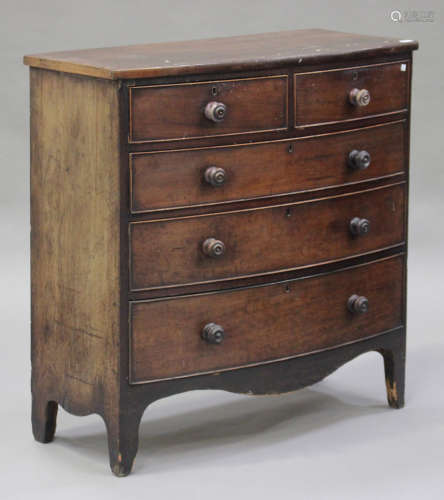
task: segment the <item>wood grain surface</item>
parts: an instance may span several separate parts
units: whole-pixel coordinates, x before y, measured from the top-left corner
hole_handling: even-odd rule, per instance
[[[106,423],[111,470],[118,476],[130,474],[138,446],[138,428],[145,408],[155,400],[188,390],[219,389],[251,394],[273,394],[297,389],[317,382],[360,353],[375,350],[383,355],[388,401],[393,408],[402,407],[404,399],[408,164],[410,111],[411,51],[419,47],[416,41],[316,30],[74,51],[25,56],[25,63],[31,66],[31,232],[32,425],[36,441],[49,442],[54,438],[58,405],[75,415],[99,414]],[[351,148],[368,150],[373,159],[367,171],[351,171],[346,165],[346,156]],[[351,109],[347,101],[349,89],[366,85],[373,99],[367,108]],[[228,104],[225,121],[215,124],[203,118],[203,109],[211,99]],[[210,164],[226,169],[226,184],[220,189],[203,183],[203,173]],[[212,322],[222,325],[226,334],[220,346],[202,340],[202,327]],[[209,258],[202,250],[202,242],[211,237],[223,240],[226,250],[222,258]],[[347,310],[347,300],[353,293],[369,298],[370,308],[364,315]],[[350,234],[349,223],[353,217],[368,218],[371,225],[369,234],[357,237]]]
[[[346,69],[322,71],[295,75],[295,82],[294,86],[295,126],[300,127],[343,120],[353,120],[374,115],[397,112],[406,109],[408,105],[408,92],[410,63],[407,61],[401,62],[355,67]],[[366,89],[370,92],[370,103],[363,107],[353,106],[349,101],[349,93],[353,88]]]
[[[77,414],[98,413],[108,418],[111,431],[116,424],[119,404],[119,361],[121,300],[120,295],[120,219],[119,92],[117,83],[69,76],[43,70],[31,69],[31,292],[33,425],[36,439],[49,441],[52,437],[45,432],[47,406],[50,401],[60,402],[65,409]]]
[[[161,43],[57,52],[24,56],[24,62],[31,66],[109,79],[148,78],[184,74],[206,73],[220,71],[254,70],[288,64],[302,65],[346,60],[359,57],[391,56],[417,49],[419,44],[415,41],[338,32],[319,29],[302,30],[187,41]]]
[[[406,130],[406,121],[307,138],[269,142],[257,144],[221,147],[213,147],[180,151],[130,155],[131,191],[131,211],[135,213],[192,206],[202,206],[262,197],[269,197],[312,189],[318,189],[370,180],[403,172],[405,167],[404,151]],[[348,153],[355,149],[368,151],[371,156],[371,166],[364,170],[353,170],[347,164]],[[227,174],[224,186],[214,187],[204,181],[204,171],[210,166],[222,167]]]
[[[288,84],[286,75],[280,76],[234,80],[221,80],[205,83],[176,84],[145,87],[130,87],[130,142],[183,139],[283,129],[287,128]],[[227,106],[227,113],[223,122],[215,123],[204,116],[205,105],[213,101],[221,102]]]
[[[316,201],[212,215],[181,218],[151,222],[130,223],[131,290],[227,279],[243,276],[274,272],[349,257],[399,244],[403,241],[405,232],[404,225],[405,209],[404,205],[405,185],[401,183],[395,186],[365,191],[355,194],[323,199]],[[223,241],[226,248],[225,255],[216,258],[207,257],[202,251],[202,244],[208,237]],[[354,216],[369,219],[372,226],[368,235],[356,237],[350,233],[349,223]]]
[[[131,382],[140,382],[187,375],[248,365],[326,348],[363,338],[401,325],[403,293],[403,257],[396,257],[343,271],[306,279],[217,293],[190,296],[181,298],[131,303]],[[225,338],[220,345],[207,344],[201,337],[202,328],[211,321],[220,325],[225,329]],[[369,311],[364,314],[352,314],[347,308],[347,299],[353,294],[364,295],[369,301]]]

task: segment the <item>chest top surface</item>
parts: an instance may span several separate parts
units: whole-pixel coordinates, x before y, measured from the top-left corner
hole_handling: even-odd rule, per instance
[[[194,73],[206,73],[218,71],[232,71],[269,68],[287,64],[295,64],[300,66],[341,60],[345,61],[361,57],[389,56],[418,49],[417,41],[345,33],[320,29],[301,30],[178,42],[172,42],[58,52],[24,56],[24,63],[30,66],[112,80],[121,79],[160,77]]]

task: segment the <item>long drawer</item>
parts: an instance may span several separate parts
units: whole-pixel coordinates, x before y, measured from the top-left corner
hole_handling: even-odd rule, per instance
[[[349,131],[326,134],[312,137],[253,144],[148,153],[130,154],[131,192],[131,212],[138,213],[191,206],[201,206],[261,197],[268,197],[359,182],[402,173],[405,167],[404,155],[406,130],[404,121]]]
[[[311,201],[248,210],[153,221],[134,222],[130,224],[130,287],[133,291],[153,288],[215,281],[287,270],[346,258],[404,243],[405,183],[395,185]]]
[[[129,138],[130,142],[145,142],[239,134],[271,130],[285,129],[288,125],[288,77],[284,75],[271,75],[273,76],[202,82],[130,87],[129,91],[130,107],[130,125]]]
[[[162,379],[195,375],[273,361],[349,343],[402,325],[403,295],[403,256],[396,256],[384,260],[320,276],[237,290],[130,303],[130,382],[141,383]]]

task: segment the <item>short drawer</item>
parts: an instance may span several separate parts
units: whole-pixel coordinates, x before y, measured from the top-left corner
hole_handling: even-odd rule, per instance
[[[131,290],[138,290],[224,280],[292,269],[345,258],[385,248],[402,243],[404,238],[405,183],[392,186],[305,202],[216,214],[152,221],[134,222],[130,224]],[[361,221],[360,230],[366,229],[365,220],[371,225],[368,233],[359,235],[352,234],[356,229],[356,220]]]
[[[130,382],[141,383],[162,379],[190,376],[209,372],[226,370],[283,359],[352,342],[400,326],[403,320],[403,256],[398,256],[369,264],[320,276],[231,291],[130,303]]]
[[[343,69],[325,70],[295,75],[295,83],[294,87],[295,97],[295,127],[302,127],[348,120],[355,120],[361,118],[403,111],[408,108],[409,62],[399,62],[355,67]]]
[[[288,84],[286,75],[276,75],[272,76],[219,81],[147,86],[129,87],[130,109],[130,142],[142,142],[186,139],[283,129],[287,128]]]
[[[168,152],[138,153],[130,155],[131,188],[131,212],[137,213],[192,206],[209,205],[261,197],[270,197],[302,191],[354,183],[402,173],[405,167],[404,157],[406,126],[404,121],[354,130],[299,139],[276,141],[258,144],[215,147]]]

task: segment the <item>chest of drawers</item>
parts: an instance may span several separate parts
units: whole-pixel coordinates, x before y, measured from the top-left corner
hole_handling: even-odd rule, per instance
[[[138,424],[147,405],[169,395],[196,389],[219,389],[248,394],[282,393],[313,384],[359,354],[374,350],[383,355],[389,406],[400,408],[404,399],[406,276],[410,86],[415,42],[319,30],[298,31],[211,40],[98,49],[26,56],[31,82],[32,420],[35,439],[44,443],[53,440],[58,404],[76,415],[101,414],[107,426],[111,470],[120,477],[129,473],[138,447]]]

